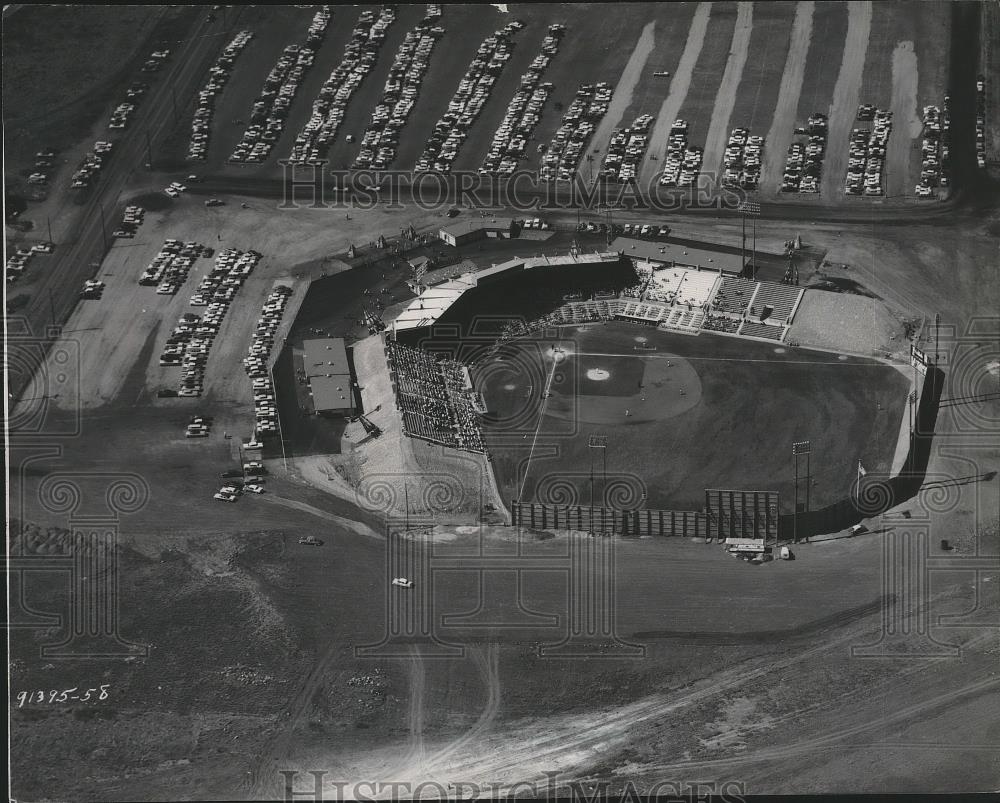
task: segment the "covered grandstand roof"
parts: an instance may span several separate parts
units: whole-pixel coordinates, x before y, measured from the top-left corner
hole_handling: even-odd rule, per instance
[[[618,237],[611,244],[611,248],[627,257],[643,259],[650,261],[711,270],[719,270],[729,273],[741,273],[746,265],[740,255],[721,250],[716,250],[709,247],[702,248],[668,242],[640,240],[626,237]]]
[[[394,321],[396,332],[433,325],[466,291],[478,285],[480,279],[488,280],[506,272],[514,272],[550,266],[585,265],[616,263],[620,258],[616,251],[543,256],[526,258],[514,257],[507,261],[476,272],[468,272],[457,278],[427,289],[411,302]]]
[[[400,331],[432,325],[470,288],[475,286],[475,282],[466,277],[460,277],[426,290],[411,302],[394,321],[395,330]]]

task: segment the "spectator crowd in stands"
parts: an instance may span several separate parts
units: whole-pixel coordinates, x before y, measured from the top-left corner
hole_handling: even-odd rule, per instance
[[[481,453],[486,452],[467,372],[462,364],[454,360],[437,358],[429,353],[388,340],[385,344],[385,352],[398,408],[401,414],[405,434],[454,448]]]

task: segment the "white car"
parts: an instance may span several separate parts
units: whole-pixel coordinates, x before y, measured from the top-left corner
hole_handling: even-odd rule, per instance
[[[404,588],[413,588],[413,581],[407,579],[403,577],[397,577],[399,578],[394,578],[391,582],[392,585]]]
[[[215,500],[228,502],[233,503],[237,501],[237,497],[235,494],[225,493],[220,492],[213,495]]]
[[[172,187],[168,187],[163,190],[169,197],[175,198],[179,197],[179,191]]]
[[[250,483],[243,486],[243,491],[258,494],[264,494],[266,489],[262,486],[254,483]]]

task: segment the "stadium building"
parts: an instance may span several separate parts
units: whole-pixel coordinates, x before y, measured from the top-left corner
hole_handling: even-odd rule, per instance
[[[351,369],[344,340],[340,338],[322,338],[303,341],[303,364],[310,391],[310,395],[314,410],[317,414],[327,416],[354,416],[355,409]]]

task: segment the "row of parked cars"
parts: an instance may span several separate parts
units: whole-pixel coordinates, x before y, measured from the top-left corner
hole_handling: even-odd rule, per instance
[[[512,53],[511,37],[525,25],[520,20],[514,20],[483,40],[449,104],[447,111],[436,124],[414,168],[418,171],[429,171],[450,172],[452,164],[473,123],[487,102],[499,76]]]
[[[305,43],[288,45],[266,78],[261,93],[255,101],[251,111],[250,122],[228,161],[236,163],[259,163],[265,161],[274,145],[280,137],[288,114],[297,91],[308,70],[314,62],[315,54],[323,40],[331,15],[330,6],[323,6],[315,14],[309,27]]]
[[[80,293],[80,298],[86,300],[101,300],[105,287],[105,283],[99,280],[91,279],[85,281],[84,285]]]
[[[724,187],[756,190],[759,184],[762,165],[762,153],[765,139],[758,135],[750,135],[749,129],[740,127],[732,130],[727,145],[724,156],[724,170],[722,183]]]
[[[884,194],[884,170],[888,140],[892,126],[892,112],[876,108],[872,114],[872,130],[856,128],[852,130],[849,142],[849,157],[845,190],[845,194],[852,195],[879,196]]]
[[[171,53],[170,49],[164,48],[152,52],[142,67],[142,72],[149,73],[159,72]]]
[[[822,113],[815,113],[808,118],[807,125],[796,129],[795,134],[807,137],[807,142],[793,141],[788,150],[781,191],[788,192],[818,193],[828,137],[828,117]]]
[[[14,282],[23,274],[32,258],[37,254],[48,254],[54,250],[54,245],[48,241],[27,247],[21,247],[7,257],[5,265],[6,280],[9,284]]]
[[[192,241],[183,243],[175,239],[167,239],[161,249],[153,258],[139,279],[139,285],[157,285],[157,294],[166,295],[175,295],[186,280],[195,261],[201,257],[211,257],[215,250]]]
[[[525,155],[527,144],[540,120],[544,105],[553,87],[551,83],[541,81],[542,74],[558,50],[559,43],[565,32],[565,25],[554,23],[549,26],[538,55],[521,78],[519,87],[509,104],[504,117],[495,133],[489,149],[479,173],[488,175],[511,176],[516,169],[520,158]]]
[[[243,362],[246,371],[252,382],[255,413],[256,432],[261,433],[273,432],[277,430],[277,412],[275,398],[275,390],[272,382],[269,361],[277,330],[281,323],[283,313],[293,289],[284,285],[279,285],[273,289],[268,296],[262,309],[248,353]]]
[[[252,271],[261,257],[259,252],[251,250],[244,253],[233,249],[224,249],[216,258],[213,269],[200,282],[189,302],[191,306],[202,307],[211,307],[214,302],[223,301],[230,302],[238,288]]]
[[[925,106],[922,111],[923,133],[921,148],[922,161],[920,179],[915,188],[916,196],[923,198],[932,198],[935,186],[948,187],[950,183],[948,168],[950,157],[950,99],[945,95],[943,111],[935,105]]]
[[[191,135],[187,158],[194,161],[204,161],[207,157],[211,127],[217,95],[221,93],[229,79],[235,60],[253,37],[253,33],[247,29],[238,33],[225,48],[209,71],[208,81],[198,94],[198,104],[193,117],[191,128]]]
[[[100,140],[95,142],[92,152],[85,155],[80,165],[71,177],[71,188],[80,189],[89,186],[106,162],[113,149],[113,142]]]
[[[985,75],[978,75],[976,83],[976,110],[975,143],[977,166],[981,169],[986,169],[985,142],[986,135],[985,130],[986,104],[985,81]]]
[[[643,158],[648,145],[649,131],[654,119],[653,115],[643,114],[636,118],[630,127],[615,130],[611,138],[601,173],[605,180],[616,182],[625,182],[636,178],[639,165]]]
[[[353,164],[355,169],[385,169],[392,163],[396,156],[400,132],[416,103],[422,80],[429,66],[431,53],[438,38],[444,33],[444,29],[434,23],[441,17],[441,5],[429,5],[426,16],[414,29],[408,33],[397,51],[383,90],[383,95],[373,111],[371,120],[362,138],[360,150]]]
[[[703,149],[699,146],[688,145],[688,122],[682,119],[676,119],[672,125],[668,137],[668,142],[663,171],[659,179],[659,184],[663,186],[693,187],[700,173],[703,159]]]
[[[236,292],[259,261],[260,254],[254,251],[242,252],[231,249],[225,249],[216,255],[215,266],[200,288],[201,293],[207,292],[207,286],[212,286],[211,295],[206,301],[206,311],[200,316],[195,313],[184,313],[168,339],[160,358],[160,365],[181,367],[181,378],[178,396],[195,397],[202,395],[205,371],[210,349]]]
[[[366,10],[362,12],[352,32],[351,41],[345,46],[345,54],[339,65],[328,76],[313,103],[310,118],[296,137],[289,159],[292,164],[319,164],[332,143],[343,120],[348,101],[363,80],[375,65],[379,48],[385,37],[389,26],[395,18],[395,10],[386,8],[381,10],[377,18],[373,10]]]
[[[587,144],[593,135],[597,125],[607,112],[613,91],[607,82],[585,84],[578,89],[550,143],[539,147],[545,153],[541,160],[540,179],[547,181],[570,181],[576,172]]]
[[[117,229],[113,231],[113,237],[121,239],[129,239],[134,238],[139,228],[143,223],[145,211],[143,207],[135,205],[127,205],[124,210],[122,220]]]

